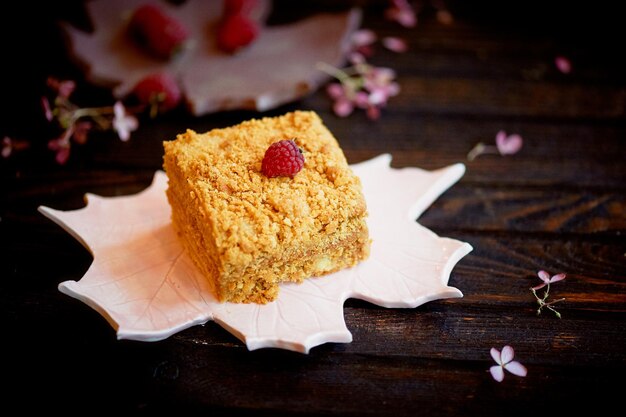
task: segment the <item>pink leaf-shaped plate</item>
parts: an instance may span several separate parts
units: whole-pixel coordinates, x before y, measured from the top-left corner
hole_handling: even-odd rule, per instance
[[[246,343],[250,350],[266,347],[276,347],[303,352],[326,342],[350,342],[352,337],[344,322],[343,303],[348,298],[359,298],[381,306],[413,308],[431,300],[463,296],[459,290],[447,285],[450,273],[455,264],[473,248],[467,243],[440,237],[414,221],[439,195],[461,178],[465,169],[461,163],[430,172],[415,168],[390,168],[391,156],[386,154],[352,166],[362,182],[369,212],[368,224],[373,242],[370,258],[357,266],[323,277],[310,279],[301,284],[283,284],[278,299],[266,305],[218,303],[178,241],[170,222],[170,208],[165,195],[168,180],[164,172],[157,172],[150,187],[136,195],[106,198],[88,194],[86,207],[64,212],[41,206],[40,211],[74,236],[91,251],[95,260],[80,281],[66,281],[59,285],[60,291],[84,302],[102,314],[117,331],[118,338],[148,341],[160,340],[191,326],[213,320]]]

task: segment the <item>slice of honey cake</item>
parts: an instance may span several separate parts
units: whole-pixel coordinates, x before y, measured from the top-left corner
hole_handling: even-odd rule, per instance
[[[306,278],[323,275],[353,266],[368,257],[370,244],[366,222],[367,209],[359,178],[352,172],[338,143],[315,112],[297,111],[279,117],[254,119],[229,128],[215,129],[203,134],[189,130],[172,141],[165,141],[164,167],[168,177],[167,196],[172,209],[173,224],[185,248],[201,272],[207,277],[219,301],[265,303],[277,298],[280,282],[301,282]],[[275,169],[270,176],[265,165],[281,163],[264,157],[273,143],[295,141],[302,155],[290,150],[297,166],[288,166],[286,176],[277,176]]]

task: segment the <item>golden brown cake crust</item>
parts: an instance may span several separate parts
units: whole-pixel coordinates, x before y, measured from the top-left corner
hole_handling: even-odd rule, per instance
[[[169,179],[168,197],[173,210],[173,221],[188,250],[208,253],[196,253],[194,260],[215,283],[216,292],[220,300],[245,301],[266,301],[275,298],[277,282],[285,280],[301,281],[303,277],[292,271],[291,275],[272,277],[263,272],[282,273],[273,263],[294,263],[296,257],[311,255],[316,258],[350,240],[355,248],[340,251],[347,257],[347,265],[340,259],[334,259],[329,270],[352,265],[367,256],[369,244],[365,223],[366,207],[359,179],[351,170],[336,140],[314,112],[296,111],[279,117],[254,119],[229,128],[217,129],[201,134],[188,130],[173,141],[165,142],[164,166]],[[293,178],[286,177],[268,178],[261,173],[261,162],[266,149],[277,140],[294,139],[305,155],[305,167]],[[315,267],[314,261],[308,273],[316,275],[327,272]],[[255,274],[268,282],[249,284]],[[238,291],[248,294],[232,295]]]

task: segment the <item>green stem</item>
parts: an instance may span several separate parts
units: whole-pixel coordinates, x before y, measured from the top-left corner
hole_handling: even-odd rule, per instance
[[[537,302],[539,306],[537,310],[537,315],[540,315],[544,307],[548,309],[554,313],[558,318],[561,318],[561,314],[554,308],[551,306],[557,303],[565,300],[565,298],[562,298],[548,302],[545,301],[548,299],[550,288],[550,284],[548,281],[546,289],[544,292],[543,297],[540,298],[537,294],[535,289],[531,287],[531,291],[535,297]]]
[[[316,64],[316,68],[337,79],[343,83],[348,82],[350,78],[350,75],[344,71],[328,64],[324,62],[319,62]]]
[[[472,161],[480,155],[489,153],[494,154],[499,154],[497,147],[489,145],[485,145],[484,143],[480,142],[474,146],[467,155],[467,160]]]

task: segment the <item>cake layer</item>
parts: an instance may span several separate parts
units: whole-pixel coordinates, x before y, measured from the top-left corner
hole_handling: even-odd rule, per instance
[[[175,141],[165,142],[164,166],[169,180],[167,195],[171,206],[173,223],[192,259],[209,279],[219,301],[266,302],[276,298],[279,282],[288,281],[298,282],[308,277],[321,275],[354,265],[369,255],[369,238],[365,221],[366,209],[359,179],[352,172],[336,140],[314,112],[293,112],[283,116],[249,121],[233,127],[198,134],[192,131],[179,135]],[[294,177],[266,178],[261,171],[261,163],[265,151],[270,144],[283,139],[294,139],[305,155],[305,168]]]

